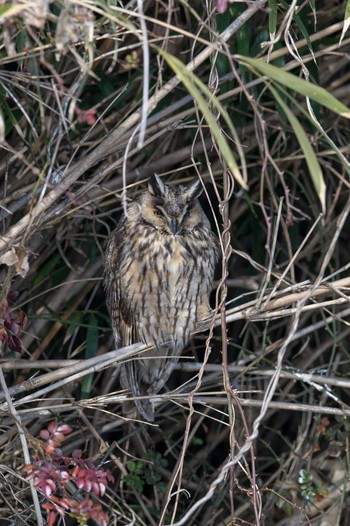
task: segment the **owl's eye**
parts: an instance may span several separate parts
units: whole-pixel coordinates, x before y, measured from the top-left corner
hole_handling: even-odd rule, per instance
[[[188,218],[190,215],[193,209],[193,205],[190,205],[187,209],[187,210],[184,215],[184,219]]]
[[[162,217],[163,214],[162,213],[159,209],[155,209],[154,211],[154,215],[158,217]]]

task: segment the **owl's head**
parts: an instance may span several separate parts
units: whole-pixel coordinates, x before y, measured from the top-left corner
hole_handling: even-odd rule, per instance
[[[208,221],[199,203],[198,198],[202,191],[202,186],[200,181],[198,180],[188,186],[182,185],[173,186],[163,183],[159,176],[155,175],[149,179],[148,191],[144,192],[141,198],[141,215],[144,221],[154,228],[164,233],[175,236],[190,231]]]

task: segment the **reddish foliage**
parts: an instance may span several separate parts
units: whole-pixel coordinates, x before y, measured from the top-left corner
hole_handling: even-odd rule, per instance
[[[103,511],[101,504],[86,496],[81,500],[73,499],[68,495],[66,487],[68,482],[73,481],[79,489],[83,490],[92,497],[102,497],[105,493],[108,483],[115,481],[109,470],[97,469],[91,461],[82,458],[83,454],[81,450],[74,450],[71,456],[63,456],[61,451],[58,447],[73,430],[69,425],[52,422],[40,432],[40,436],[45,443],[43,455],[38,455],[34,463],[23,467],[28,479],[33,480],[35,487],[41,490],[49,501],[43,504],[42,508],[47,511],[47,526],[54,526],[59,515],[63,518],[66,512],[75,517],[78,521],[92,519],[100,526],[107,526],[109,519],[107,513]]]
[[[57,450],[57,447],[61,445],[64,440],[65,436],[72,432],[72,428],[68,425],[58,425],[58,423],[53,421],[49,424],[48,429],[45,429],[40,432],[40,436],[46,443],[45,450],[47,454],[50,454]]]
[[[20,353],[22,352],[22,344],[19,336],[26,323],[27,319],[24,311],[17,309],[10,304],[16,299],[14,294],[10,292],[0,303],[0,339],[7,345],[10,350]]]
[[[84,123],[90,126],[92,126],[96,123],[97,113],[96,109],[83,110],[77,106],[75,108],[76,115],[77,114],[79,124],[80,123]]]
[[[232,3],[235,1],[233,0],[217,0],[216,3],[216,8],[218,13],[224,13],[227,9],[227,5],[228,3]]]

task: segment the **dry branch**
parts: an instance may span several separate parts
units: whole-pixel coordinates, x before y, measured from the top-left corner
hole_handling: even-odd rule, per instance
[[[42,396],[53,390],[76,380],[88,374],[102,370],[137,355],[150,348],[142,344],[138,343],[86,360],[74,362],[68,366],[52,372],[27,380],[16,386],[9,388],[9,394],[13,396],[53,383],[49,388],[39,391],[15,403],[15,405],[25,403],[37,397]],[[275,300],[271,300],[257,311],[253,308],[254,301],[226,312],[226,319],[228,323],[244,319],[254,322],[265,319],[268,314],[286,305],[326,295],[335,294],[339,295],[343,291],[347,291],[350,285],[350,278],[345,278],[326,285],[320,285],[315,291],[313,285],[293,286],[294,289],[303,289],[303,291],[289,294],[278,292],[282,296]],[[350,295],[339,299],[330,300],[327,304],[328,306],[346,302],[350,302]],[[294,309],[285,309],[276,313],[273,317],[289,316],[295,313]],[[217,315],[214,326],[221,326],[221,315]],[[323,308],[323,304],[314,304],[310,306],[314,310]],[[300,313],[308,310],[308,306],[303,304]],[[0,410],[7,411],[7,405],[1,405]],[[5,399],[5,394],[0,392],[0,400]],[[208,330],[210,323],[200,329]],[[5,361],[4,368],[10,368]],[[349,315],[348,310],[345,315]],[[267,293],[266,298],[270,296]]]
[[[141,109],[138,109],[113,131],[89,154],[82,160],[77,162],[73,167],[67,169],[62,182],[53,189],[47,196],[42,198],[29,214],[26,215],[8,230],[5,235],[0,237],[0,255],[8,250],[22,232],[46,210],[51,206],[66,192],[72,187],[86,171],[99,162],[107,155],[115,150],[115,146],[119,139],[123,136],[139,123],[141,115]],[[238,19],[231,23],[229,27],[221,34],[215,42],[208,46],[185,67],[192,72],[217,50],[218,46],[217,42],[225,42],[242,27],[243,24],[265,5],[266,0],[256,0],[253,5],[246,9]],[[180,79],[176,75],[153,96],[148,99],[148,113],[151,113],[162,99],[166,96],[180,83]]]

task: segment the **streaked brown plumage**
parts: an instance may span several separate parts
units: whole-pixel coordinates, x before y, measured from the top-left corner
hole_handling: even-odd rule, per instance
[[[120,347],[139,342],[154,344],[155,348],[124,364],[121,374],[121,383],[124,388],[130,389],[134,397],[154,395],[164,386],[192,332],[200,322],[210,314],[209,299],[215,267],[219,253],[218,240],[211,231],[209,222],[197,199],[203,189],[199,180],[188,186],[172,186],[164,184],[157,175],[150,178],[148,189],[139,198],[128,205],[127,215],[123,217],[109,239],[105,259],[105,278],[107,301],[111,316],[116,345]],[[152,404],[149,399],[139,399],[134,401],[140,414],[151,422],[154,417]]]

